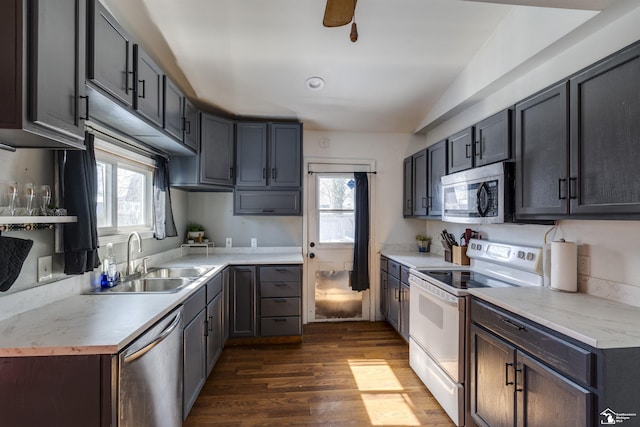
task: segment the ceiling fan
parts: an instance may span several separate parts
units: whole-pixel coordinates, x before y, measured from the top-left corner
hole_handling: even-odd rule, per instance
[[[350,36],[351,42],[356,42],[358,38],[357,26],[355,22],[355,9],[357,0],[327,0],[323,22],[324,27],[337,27],[346,25],[350,22],[352,22]]]

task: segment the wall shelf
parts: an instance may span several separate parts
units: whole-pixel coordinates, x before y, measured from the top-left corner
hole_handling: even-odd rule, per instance
[[[49,229],[54,229],[56,224],[70,223],[77,222],[77,216],[0,216],[0,232],[17,231],[25,231]]]

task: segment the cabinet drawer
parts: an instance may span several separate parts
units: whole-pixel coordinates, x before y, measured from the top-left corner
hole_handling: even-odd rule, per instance
[[[594,385],[593,371],[594,355],[590,352],[543,330],[534,323],[517,317],[473,298],[471,308],[471,321],[488,329],[526,351],[560,372],[565,374],[586,385]]]
[[[207,303],[213,300],[222,290],[222,275],[223,274],[219,273],[209,280],[206,287],[207,289]]]
[[[406,266],[402,265],[401,266],[401,271],[400,275],[401,283],[408,285],[409,283],[409,274],[410,268]]]
[[[380,269],[383,271],[387,272],[388,270],[388,258],[381,256],[380,259]]]
[[[183,325],[187,325],[206,305],[206,287],[203,286],[195,292],[192,296],[187,299],[183,305],[184,309],[183,314]]]
[[[301,281],[301,269],[297,264],[292,266],[276,266],[260,267],[260,281],[288,281],[297,282]]]
[[[261,298],[261,309],[260,313],[262,317],[283,316],[300,316],[300,298]]]
[[[261,336],[291,336],[302,335],[302,326],[301,319],[298,315],[293,317],[287,317],[265,318],[261,319]]]
[[[387,270],[389,274],[399,279],[400,279],[400,264],[397,262],[390,259],[388,261],[388,268]]]
[[[260,282],[260,296],[265,298],[297,297],[301,297],[301,286],[300,282],[296,281],[297,282]]]

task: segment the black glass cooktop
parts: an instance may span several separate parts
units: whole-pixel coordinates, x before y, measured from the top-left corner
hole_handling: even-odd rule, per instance
[[[447,270],[419,270],[419,272],[423,274],[439,281],[449,286],[459,289],[494,287],[509,287],[514,285],[473,271]]]

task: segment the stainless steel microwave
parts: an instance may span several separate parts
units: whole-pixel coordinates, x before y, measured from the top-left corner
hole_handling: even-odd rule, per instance
[[[513,172],[513,162],[502,162],[463,171],[441,177],[443,210],[442,220],[448,222],[472,224],[486,224],[512,222],[514,217],[513,202],[514,187]]]

